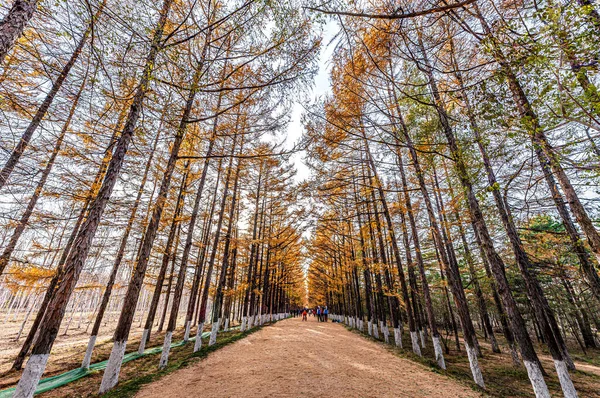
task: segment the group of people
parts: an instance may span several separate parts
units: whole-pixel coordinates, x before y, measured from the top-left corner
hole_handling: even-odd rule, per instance
[[[319,306],[318,305],[316,311],[316,315],[317,317],[319,322],[327,322],[328,320],[328,309],[326,306],[322,308]]]
[[[295,309],[291,311],[292,316],[295,317],[302,316],[302,321],[307,321],[307,316],[313,316],[317,317],[318,322],[328,322],[328,310],[327,306],[322,307],[318,305],[314,310],[311,308]]]

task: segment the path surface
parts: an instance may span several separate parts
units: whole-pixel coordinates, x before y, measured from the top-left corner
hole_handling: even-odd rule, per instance
[[[142,389],[137,397],[283,397],[475,397],[480,396],[468,387],[444,376],[432,372],[420,365],[393,355],[380,345],[346,330],[342,325],[330,323],[318,323],[313,317],[307,322],[301,322],[299,318],[292,318],[267,327],[215,352],[196,364],[166,376]]]

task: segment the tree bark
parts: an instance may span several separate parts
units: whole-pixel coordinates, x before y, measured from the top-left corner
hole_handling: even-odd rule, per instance
[[[207,266],[206,276],[200,304],[197,334],[194,350],[195,353],[200,349],[202,340],[201,339],[202,327],[199,325],[204,325],[206,318],[206,312],[211,280],[220,238],[221,230],[229,188],[231,178],[233,157],[235,150],[237,139],[237,134],[233,136],[233,141],[231,148],[230,159],[225,180],[225,185],[222,195],[219,214],[217,223],[210,257]]]
[[[7,54],[15,43],[22,35],[25,28],[28,23],[33,16],[37,8],[38,0],[15,0],[7,15],[0,22],[0,65],[2,65]]]
[[[156,134],[152,149],[145,166],[144,171],[131,212],[121,239],[120,245],[103,294],[101,300],[89,340],[87,350],[82,363],[82,368],[86,369],[89,368],[91,357],[95,342],[101,326],[102,321],[110,299],[115,280],[125,253],[127,242],[133,226],[145,187],[152,162],[157,146],[161,132],[162,121]]]

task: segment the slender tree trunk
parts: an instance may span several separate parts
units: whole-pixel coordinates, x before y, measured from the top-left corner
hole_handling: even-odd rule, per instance
[[[184,137],[186,129],[180,126],[177,131],[168,162],[164,172],[152,216],[144,233],[134,271],[130,279],[124,300],[123,307],[113,339],[115,339],[107,367],[104,373],[100,389],[101,394],[113,388],[118,382],[121,364],[125,351],[127,341],[139,295],[148,264],[150,254],[167,198],[180,147]],[[163,10],[170,8],[172,0],[165,0]],[[166,15],[161,14],[161,20],[166,19]]]
[[[224,238],[223,256],[221,269],[213,304],[213,314],[212,321],[213,327],[209,342],[209,346],[215,344],[217,335],[220,325],[222,315],[223,291],[226,280],[226,276],[228,271],[231,240],[233,224],[236,207],[240,172],[241,168],[241,159],[238,161],[235,173],[234,181],[231,204],[229,209],[227,229]],[[242,141],[240,147],[239,153],[243,154],[244,138],[242,135]],[[238,132],[238,122],[236,122],[234,141],[235,142]]]
[[[158,131],[156,135],[150,155],[146,163],[144,171],[132,209],[125,230],[121,239],[120,245],[105,289],[101,301],[94,323],[86,352],[81,367],[85,369],[89,368],[91,358],[95,344],[105,312],[108,306],[116,277],[120,268],[121,263],[124,256],[127,243],[130,234],[134,223],[144,190],[154,155],[159,139],[162,126],[162,119]]]
[[[224,189],[222,195],[218,220],[216,226],[215,235],[206,273],[206,277],[202,294],[199,311],[198,327],[194,349],[195,353],[201,348],[202,340],[202,331],[206,318],[206,312],[211,280],[220,238],[222,224],[224,216],[226,203],[232,171],[232,165],[237,139],[237,133],[233,138],[233,142],[231,146],[231,156],[228,167],[226,176]]]
[[[0,65],[2,65],[6,56],[17,40],[21,37],[26,26],[36,11],[38,0],[14,0],[11,8],[6,16],[0,22]]]
[[[26,209],[14,230],[13,233],[0,258],[0,276],[5,268],[9,263],[13,252],[22,234],[25,230],[39,198],[43,191],[46,182],[50,174],[60,151],[71,122],[87,80],[88,79],[84,79],[76,95],[73,100],[69,113],[45,167],[33,193],[27,205]]]
[[[411,304],[405,277],[401,262],[400,251],[398,245],[385,195],[375,168],[375,164],[370,151],[364,130],[362,129],[364,143],[367,155],[367,159],[375,175],[376,185],[382,205],[384,217],[386,221],[389,238],[392,248],[400,281],[404,301],[406,306],[406,310],[409,329],[411,334],[411,339],[413,351],[417,355],[421,356],[421,351],[418,347],[417,332],[413,310]],[[443,355],[442,359],[438,361],[441,365],[443,361]]]
[[[500,193],[499,186],[488,155],[483,143],[479,127],[475,119],[468,96],[464,95],[463,98],[470,124],[480,151],[488,178],[489,187],[493,194],[497,209],[510,241],[518,265],[527,287],[526,291],[534,309],[546,341],[550,347],[554,361],[566,361],[568,368],[574,370],[575,368],[559,330],[554,316],[540,285],[532,271],[532,267],[518,234],[510,209]],[[460,72],[455,73],[463,92],[464,86]],[[458,64],[454,61],[455,68],[458,72]]]
[[[466,194],[468,207],[475,229],[483,246],[484,252],[491,267],[495,278],[509,318],[512,324],[512,329],[517,341],[534,390],[537,396],[544,397],[549,397],[549,393],[540,368],[538,359],[526,329],[525,324],[510,290],[504,271],[504,263],[495,250],[494,246],[469,177],[466,166],[459,149],[445,109],[442,102],[423,44],[420,41],[421,54],[429,84],[444,134],[448,143],[450,152],[455,162],[456,173]],[[567,372],[566,378],[572,386]],[[560,377],[562,382],[565,377]]]
[[[254,209],[252,233],[252,240],[249,259],[247,275],[247,287],[245,290],[243,306],[242,323],[240,328],[242,332],[245,331],[248,320],[250,305],[250,297],[252,293],[252,286],[254,278],[255,259],[257,254],[257,243],[256,243],[258,231],[258,221],[260,206],[260,202],[263,179],[263,172],[264,162],[261,161],[259,167],[257,189],[255,198]]]
[[[168,237],[166,243],[159,272],[157,276],[156,282],[145,323],[144,329],[138,350],[141,355],[144,352],[146,343],[149,341],[156,314],[162,294],[163,285],[167,272],[169,264],[174,256],[173,251],[173,247],[176,237],[179,224],[179,220],[183,206],[184,192],[186,188],[189,170],[186,164],[186,171],[182,177],[176,201]],[[167,299],[164,297],[165,303],[165,309]]]
[[[117,133],[126,114],[126,107],[120,115],[117,129],[115,129],[98,171],[92,184],[70,236],[63,250],[55,273],[48,287],[33,324],[23,345],[13,364],[12,369],[20,369],[28,352],[35,340],[39,337],[40,327],[43,323],[44,318],[55,293],[65,265],[80,231],[82,225],[90,210],[89,206],[92,202],[93,198],[98,196],[99,191],[101,187],[100,183],[105,176],[113,155],[111,149],[117,140]],[[23,382],[31,389],[36,387],[33,384],[37,385],[37,381],[30,379]],[[46,356],[46,361],[43,356],[38,357],[38,362],[43,361],[44,365],[47,360],[47,355],[41,354]],[[37,370],[33,376],[38,378],[42,375],[36,376]],[[31,392],[24,392],[25,396]],[[66,307],[66,302],[63,302],[63,303]]]
[[[97,11],[92,17],[88,26],[71,56],[61,71],[44,100],[37,110],[32,120],[9,157],[6,163],[0,172],[0,190],[5,185],[10,175],[19,161],[33,135],[37,129],[53,101],[80,55],[91,33],[95,22],[103,12],[106,0],[103,0]],[[13,7],[3,21],[0,22],[0,65],[3,61],[6,53],[16,37],[20,36],[25,25],[32,15],[37,5],[37,0],[15,0]],[[0,265],[0,274],[2,273],[2,269]]]
[[[160,42],[167,15],[173,0],[165,0],[152,42],[140,83],[136,91],[125,126],[115,148],[103,182],[97,196],[91,204],[86,221],[83,223],[67,259],[54,296],[49,304],[47,312],[44,318],[44,326],[33,349],[32,354],[15,392],[15,397],[31,397],[45,368],[49,355],[68,302],[82,270],[97,228],[120,172],[129,144],[132,139],[145,97],[148,90],[157,55],[160,49]]]
[[[201,252],[199,256],[197,268],[199,270],[195,278],[196,288],[196,297],[194,305],[197,310],[196,312],[192,306],[191,310],[188,306],[188,315],[186,319],[186,329],[185,334],[189,339],[189,328],[187,324],[191,318],[191,312],[194,312],[194,318],[193,323],[196,323],[199,311],[199,303],[201,298],[200,289],[202,285],[206,262],[205,261],[210,239],[212,226],[212,222],[216,206],[218,189],[220,182],[222,171],[222,158],[219,158],[218,168],[214,189],[210,203],[210,211],[208,216],[205,220],[204,231],[202,242]],[[198,330],[197,334],[201,336],[203,330]],[[198,325],[198,329],[203,329],[203,325]],[[186,337],[183,338],[187,341]]]
[[[368,333],[370,336],[372,333],[372,326],[375,314],[375,309],[372,297],[372,290],[371,273],[367,259],[366,245],[363,231],[362,212],[360,205],[356,183],[354,183],[354,190],[356,209],[356,214],[358,225],[358,233],[359,235],[361,262],[363,270],[363,275],[365,282],[365,299],[367,311]]]
[[[431,332],[436,358],[440,367],[445,370],[445,363],[441,349],[440,338],[439,332],[437,328],[431,296],[424,265],[417,229],[404,168],[400,150],[398,147],[397,151],[398,165],[400,173],[402,185],[402,189],[404,192],[404,200],[409,221],[414,248],[420,275],[428,321]],[[408,254],[410,250],[407,236],[406,239],[406,250]]]
[[[592,263],[587,259],[582,246],[577,237],[577,233],[567,212],[561,195],[556,186],[555,175],[565,195],[570,208],[572,212],[587,238],[591,248],[600,261],[600,236],[571,183],[560,163],[558,156],[550,144],[534,110],[518,79],[500,49],[487,22],[475,6],[478,18],[485,33],[491,40],[492,53],[505,75],[514,101],[521,116],[525,127],[529,132],[535,151],[546,181],[556,206],[574,246],[575,250],[578,254],[583,272],[596,298],[600,301],[600,278]]]
[[[175,274],[175,269],[177,253],[180,241],[181,225],[180,223],[177,223],[175,242],[170,258],[171,265],[169,275],[168,282],[165,290],[164,299],[164,303],[162,309],[162,314],[158,323],[158,327],[157,332],[162,332],[166,318],[167,313],[171,296],[173,281]]]

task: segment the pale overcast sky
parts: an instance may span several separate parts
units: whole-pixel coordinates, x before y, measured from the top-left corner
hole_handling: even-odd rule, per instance
[[[326,95],[330,90],[330,85],[329,74],[332,66],[330,61],[335,44],[330,42],[338,31],[338,25],[333,20],[327,23],[324,29],[323,45],[319,55],[319,73],[315,76],[311,96],[311,101],[319,97]],[[294,106],[292,112],[292,120],[288,126],[286,144],[289,149],[300,139],[303,132],[303,127],[301,123],[301,117],[304,110],[302,104],[298,102]],[[298,172],[296,176],[296,181],[300,181],[306,179],[309,175],[309,170],[302,160],[305,155],[304,151],[296,153],[292,156],[292,160]]]

